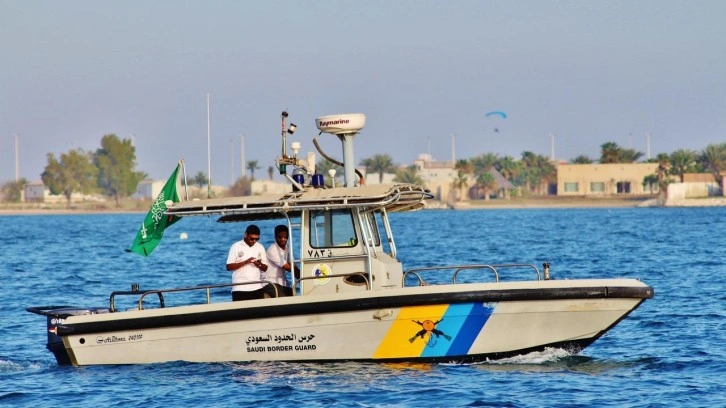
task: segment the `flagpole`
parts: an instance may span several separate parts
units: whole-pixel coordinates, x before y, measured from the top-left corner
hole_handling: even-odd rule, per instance
[[[210,99],[209,92],[207,92],[207,133],[208,155],[208,198],[211,198],[211,186],[212,182],[211,177],[211,135],[210,112]]]
[[[184,159],[181,159],[180,162],[181,163],[184,180],[184,181],[185,201],[189,201],[188,191],[187,186],[187,180],[185,163]]]

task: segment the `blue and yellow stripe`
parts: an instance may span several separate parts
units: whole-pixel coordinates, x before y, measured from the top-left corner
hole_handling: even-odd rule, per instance
[[[440,357],[466,355],[494,309],[494,305],[478,303],[465,303],[461,304],[452,304],[403,307],[375,352],[373,358],[378,359],[423,357]],[[434,323],[438,322],[432,330],[425,330],[421,324],[427,320]],[[425,337],[416,336],[423,329]]]

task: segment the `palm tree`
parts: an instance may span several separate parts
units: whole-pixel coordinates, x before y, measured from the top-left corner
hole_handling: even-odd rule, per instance
[[[499,156],[494,153],[486,153],[470,159],[470,162],[473,168],[473,171],[478,174],[482,172],[485,172],[492,168],[499,160]]]
[[[502,174],[502,176],[516,186],[515,181],[522,170],[522,162],[516,161],[513,157],[506,155],[495,164],[495,168]],[[510,197],[510,190],[506,188],[505,195],[508,200]]]
[[[414,164],[403,169],[396,170],[395,176],[393,180],[395,182],[415,184],[423,186],[424,182],[418,173],[418,168]]]
[[[642,183],[644,189],[644,191],[647,187],[652,195],[653,192],[653,186],[658,185],[658,176],[655,174],[651,174],[645,176]]]
[[[658,200],[661,206],[663,205],[667,199],[667,187],[671,180],[668,178],[670,161],[668,154],[664,153],[660,153],[651,161],[658,163],[658,167],[656,171],[657,180],[658,180],[659,195]]]
[[[539,170],[536,163],[536,155],[529,151],[524,151],[522,154],[521,164],[522,168],[518,176],[520,185],[524,185],[525,190],[532,193],[533,189],[532,186],[536,184],[539,179]]]
[[[523,170],[520,175],[525,186],[529,191],[536,192],[543,195],[547,195],[547,186],[551,183],[556,180],[557,174],[556,168],[549,158],[543,155],[537,155],[528,151],[522,152],[522,160]]]
[[[366,171],[366,174],[375,172],[379,173],[379,183],[383,183],[383,177],[384,173],[388,173],[394,170],[395,166],[393,160],[391,156],[387,154],[379,155],[381,154],[377,154],[372,157],[361,160],[360,165],[365,167]]]
[[[684,174],[693,170],[696,164],[698,153],[689,149],[680,149],[673,152],[670,156],[671,174],[679,176],[681,184],[684,182]]]
[[[490,191],[491,191],[497,188],[497,184],[492,174],[487,171],[482,171],[484,172],[479,173],[476,180],[478,188],[483,190],[484,194],[485,201],[490,201]]]
[[[464,174],[470,173],[473,171],[473,167],[470,161],[466,159],[460,159],[455,163],[454,168],[458,170],[461,170]]]
[[[247,168],[250,172],[250,181],[254,181],[254,172],[255,170],[260,168],[258,165],[258,161],[256,160],[251,160],[247,162]]]
[[[644,155],[642,152],[637,151],[633,149],[628,149],[620,148],[618,152],[618,163],[634,163]]]
[[[601,154],[600,163],[604,164],[611,163],[633,163],[640,159],[644,154],[633,149],[627,149],[619,147],[615,142],[607,142],[601,145]]]
[[[537,162],[537,166],[540,170],[538,183],[539,187],[540,194],[545,195],[549,194],[548,187],[551,183],[556,183],[557,177],[557,170],[555,166],[551,160],[547,156],[541,155],[536,155]]]
[[[204,186],[204,185],[208,183],[208,178],[207,178],[205,173],[201,171],[197,171],[199,172],[193,177],[192,177],[190,181],[194,184],[195,184],[200,188]]]
[[[580,155],[569,161],[573,164],[589,164],[593,163],[593,160],[586,155]]]
[[[616,142],[607,142],[601,145],[601,154],[600,163],[604,164],[611,163],[618,163],[618,155],[620,149]]]
[[[268,166],[268,170],[267,168],[269,180],[273,180],[274,171],[274,167],[272,166]]]
[[[452,183],[453,187],[459,190],[459,197],[458,201],[463,201],[463,191],[468,185],[468,179],[467,174],[460,170],[459,170]]]
[[[704,168],[709,170],[713,173],[716,180],[720,185],[722,182],[722,177],[721,172],[726,170],[726,143],[721,143],[719,144],[711,144],[702,150],[699,160],[704,166]]]

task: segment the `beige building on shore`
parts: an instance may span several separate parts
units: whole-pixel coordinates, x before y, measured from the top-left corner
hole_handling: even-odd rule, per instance
[[[643,182],[646,176],[655,175],[658,167],[658,163],[622,163],[600,164],[567,164],[559,163],[557,167],[557,196],[583,196],[622,195],[640,195],[658,193],[657,183],[644,186]]]
[[[432,192],[437,200],[444,202],[451,202],[455,201],[456,193],[453,188],[453,183],[457,175],[457,171],[451,161],[440,161],[434,160],[429,154],[422,154],[413,162],[416,167],[419,175],[425,183],[427,188]]]

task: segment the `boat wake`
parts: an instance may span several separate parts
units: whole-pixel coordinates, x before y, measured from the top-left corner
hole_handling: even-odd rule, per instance
[[[0,359],[0,373],[8,373],[21,372],[30,369],[38,369],[42,367],[42,365],[35,363],[20,363],[10,360]]]
[[[535,364],[543,364],[560,361],[565,358],[575,355],[575,353],[559,348],[545,348],[545,350],[533,352],[527,354],[514,356],[512,357],[488,361],[482,362],[476,364],[490,364],[497,365],[516,364],[520,365]]]

